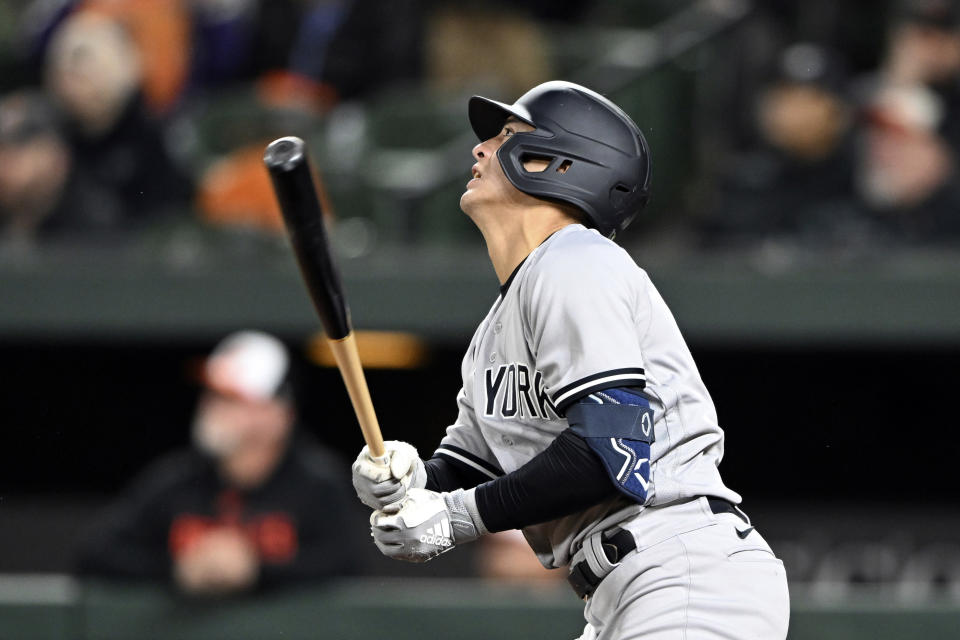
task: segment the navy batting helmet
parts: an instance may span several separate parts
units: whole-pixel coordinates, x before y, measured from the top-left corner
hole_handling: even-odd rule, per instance
[[[473,130],[481,141],[497,136],[510,115],[535,127],[535,131],[515,133],[502,144],[497,154],[505,175],[518,190],[533,196],[569,203],[584,211],[594,227],[608,238],[625,229],[649,200],[650,152],[645,138],[633,120],[607,98],[580,85],[561,81],[551,81],[534,87],[511,105],[478,96],[469,100],[469,117]],[[541,158],[550,162],[545,170],[533,172],[525,169],[522,163],[529,158]]]

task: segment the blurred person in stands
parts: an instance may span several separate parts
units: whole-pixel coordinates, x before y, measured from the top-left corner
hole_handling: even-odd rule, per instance
[[[894,12],[883,62],[871,83],[876,85],[874,92],[881,93],[886,87],[924,87],[934,93],[942,105],[944,114],[939,130],[955,151],[960,151],[960,2],[956,0],[900,0]]]
[[[475,91],[479,88],[520,95],[530,87],[554,77],[550,39],[541,23],[534,19],[529,11],[515,3],[481,2],[447,3],[430,13],[425,25],[425,75],[430,87],[437,91],[451,93]],[[485,45],[483,55],[477,55],[476,43],[482,41]]]
[[[327,93],[339,100],[369,99],[391,88],[407,85],[422,79],[424,60],[424,21],[429,5],[423,0],[394,0],[388,3],[352,2],[345,0],[314,0],[308,2],[290,54],[289,70],[299,76],[311,78],[320,83]]]
[[[69,149],[59,131],[53,107],[39,93],[23,91],[0,97],[0,235],[6,247],[30,241],[69,218],[68,208],[75,203],[75,198],[66,195],[71,192],[72,162]]]
[[[192,193],[191,183],[169,155],[161,125],[150,117],[144,107],[141,90],[141,70],[138,53],[126,31],[117,21],[93,11],[80,10],[65,19],[53,35],[47,52],[46,81],[51,94],[65,113],[68,138],[77,165],[89,182],[101,188],[109,197],[100,203],[99,218],[112,221],[113,228],[127,230],[153,222],[172,212],[188,208]]]
[[[846,61],[837,52],[815,43],[798,43],[783,49],[772,79],[761,88],[754,105],[755,143],[723,164],[717,204],[711,211],[703,229],[705,242],[731,245],[772,240],[823,246],[848,241],[849,227],[857,227],[858,212],[853,193],[854,107],[848,96]]]
[[[146,470],[83,536],[79,550],[79,573],[109,578],[172,580],[183,592],[196,595],[228,594],[356,573],[356,532],[363,516],[352,505],[346,471],[339,461],[297,429],[289,382],[289,355],[278,339],[263,333],[246,331],[230,335],[219,344],[204,365],[204,391],[193,422],[194,449],[166,456]]]
[[[877,225],[893,243],[948,243],[960,240],[960,187],[957,170],[957,155],[939,131],[944,115],[944,105],[934,92],[920,85],[887,85],[873,97],[865,112],[867,121],[864,129],[857,168],[857,185],[861,196]]]
[[[895,14],[884,60],[879,70],[861,82],[864,128],[857,156],[856,181],[858,193],[877,226],[891,243],[939,243],[960,241],[960,187],[957,183],[957,160],[960,153],[960,2],[953,0],[902,0]]]
[[[44,94],[34,90],[22,90],[0,97],[0,247],[4,254],[18,256],[47,241],[98,237],[113,228],[114,221],[109,215],[109,194],[100,186],[92,182],[78,165],[63,134],[59,114]]]

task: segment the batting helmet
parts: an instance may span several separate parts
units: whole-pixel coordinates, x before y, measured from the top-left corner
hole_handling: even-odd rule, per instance
[[[515,133],[501,145],[497,154],[505,175],[518,190],[533,196],[569,203],[585,212],[593,227],[609,238],[627,227],[649,200],[650,152],[645,138],[633,120],[608,99],[585,87],[564,81],[551,81],[534,87],[511,105],[474,95],[469,102],[469,118],[474,132],[483,141],[498,135],[510,115],[535,127],[535,131]],[[534,172],[525,170],[523,163],[532,157],[550,161],[545,170]]]

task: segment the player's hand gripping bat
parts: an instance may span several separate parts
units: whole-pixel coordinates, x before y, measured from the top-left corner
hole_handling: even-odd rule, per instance
[[[274,141],[267,146],[264,157],[300,269],[342,376],[370,453],[374,458],[381,458],[385,452],[383,440],[360,361],[350,321],[350,315],[342,290],[340,278],[332,258],[323,219],[321,206],[315,188],[305,143],[298,137],[284,137]]]

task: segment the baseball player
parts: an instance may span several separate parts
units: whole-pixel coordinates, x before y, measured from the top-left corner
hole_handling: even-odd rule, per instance
[[[648,201],[651,157],[641,130],[622,110],[601,95],[572,83],[552,81],[533,88],[512,105],[476,96],[469,101],[469,121],[481,142],[472,149],[476,163],[459,205],[481,230],[501,286],[500,294],[473,337],[463,361],[458,415],[430,460],[422,461],[411,444],[389,441],[384,459],[373,459],[365,448],[353,465],[353,483],[362,501],[373,509],[371,524],[375,544],[388,557],[421,563],[489,532],[519,528],[545,568],[566,568],[571,586],[586,601],[584,639],[785,639],[790,605],[784,567],[738,505],[742,498],[723,484],[717,468],[723,453],[723,437],[712,402],[669,309],[644,271],[611,239],[634,219]]]

